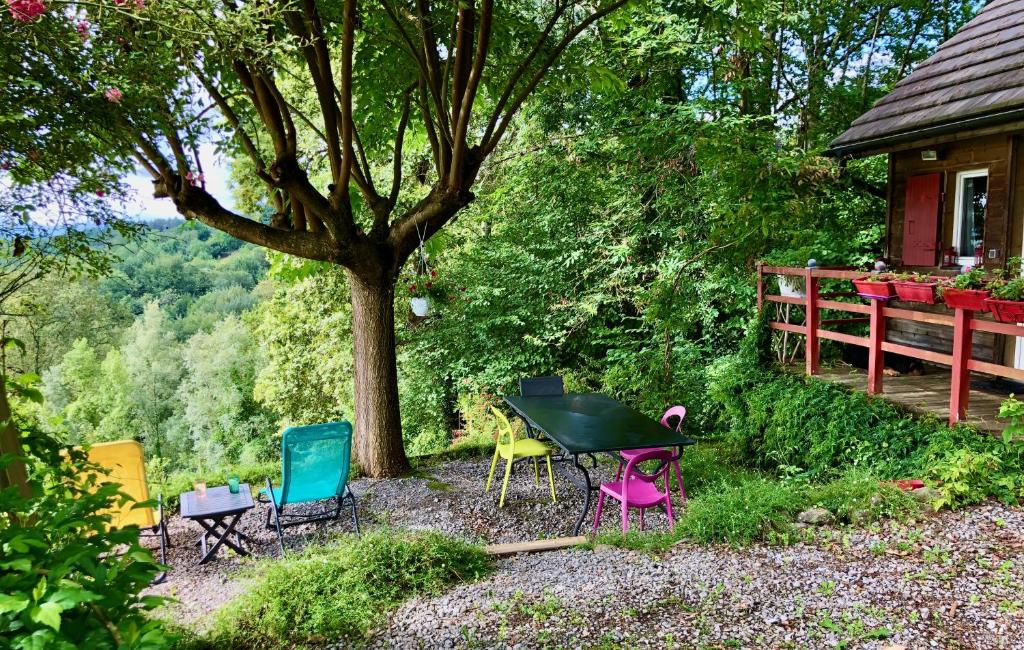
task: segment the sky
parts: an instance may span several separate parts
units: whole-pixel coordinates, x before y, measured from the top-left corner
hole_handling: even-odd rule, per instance
[[[151,177],[140,170],[124,179],[125,183],[131,187],[131,195],[126,201],[124,208],[129,217],[143,221],[167,218],[182,218],[169,198],[159,199],[153,198],[153,189]],[[203,163],[207,191],[228,209],[234,209],[234,202],[229,186],[230,166],[227,160],[215,154],[212,144],[200,145],[200,157]]]

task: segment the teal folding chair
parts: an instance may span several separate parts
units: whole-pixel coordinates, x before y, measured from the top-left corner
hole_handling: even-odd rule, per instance
[[[284,549],[282,529],[289,526],[339,518],[344,501],[350,502],[352,518],[356,534],[360,532],[355,497],[347,482],[350,466],[352,435],[352,425],[346,421],[290,427],[282,433],[282,485],[276,489],[267,478],[267,487],[259,492],[269,504],[266,526],[276,530],[283,557]],[[290,513],[285,510],[294,504],[335,499],[334,508],[328,508],[312,513]]]

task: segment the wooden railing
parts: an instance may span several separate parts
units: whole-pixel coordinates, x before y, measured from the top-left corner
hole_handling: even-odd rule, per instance
[[[788,304],[802,307],[804,311],[804,324],[772,321],[768,324],[772,329],[804,336],[806,374],[815,375],[819,370],[821,338],[864,347],[868,349],[867,392],[874,395],[883,393],[884,352],[889,352],[951,367],[949,422],[951,426],[966,417],[969,400],[970,373],[974,371],[1011,379],[1024,381],[1024,370],[972,358],[973,332],[984,332],[1012,336],[1024,336],[1024,329],[1014,324],[1001,323],[985,318],[976,318],[973,311],[957,309],[947,314],[892,307],[880,300],[846,302],[835,299],[856,296],[854,291],[819,292],[820,281],[824,279],[849,280],[867,275],[863,270],[781,267],[758,265],[758,311],[763,311],[766,302]],[[888,319],[902,319],[953,328],[953,346],[951,354],[886,341],[886,327]],[[803,279],[805,298],[765,294],[765,276],[795,276]],[[828,329],[824,326],[869,322],[869,336],[864,337]],[[821,313],[826,310],[854,314],[853,318],[821,319]]]

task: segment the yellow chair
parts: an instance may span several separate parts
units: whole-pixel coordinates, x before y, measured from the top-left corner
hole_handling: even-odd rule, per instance
[[[89,461],[103,468],[105,477],[112,482],[121,484],[121,491],[131,496],[134,501],[120,506],[115,506],[107,512],[113,516],[110,527],[117,528],[136,524],[140,529],[140,537],[160,537],[160,563],[166,565],[166,546],[170,545],[166,523],[163,516],[162,497],[158,495],[156,508],[149,507],[135,508],[135,502],[150,501],[150,495],[146,479],[144,454],[142,444],[132,440],[93,444],[88,451]],[[167,574],[161,573],[153,583],[161,583]]]
[[[532,458],[535,470],[535,481],[539,486],[539,470],[538,459],[542,457],[546,459],[552,502],[556,502],[551,460],[553,450],[542,442],[529,438],[517,439],[514,430],[505,415],[495,408],[490,408],[498,422],[498,435],[495,449],[485,489],[485,493],[489,491],[498,461],[499,456],[507,461],[499,503],[499,507],[503,507],[506,493],[514,461],[524,458]]]

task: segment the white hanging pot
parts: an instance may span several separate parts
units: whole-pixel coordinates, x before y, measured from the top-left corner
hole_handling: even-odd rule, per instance
[[[805,298],[804,282],[802,278],[779,274],[777,277],[781,295],[784,296],[798,298]]]
[[[413,314],[418,317],[424,317],[428,315],[429,307],[429,299],[425,297],[414,297],[410,299],[411,310]]]

